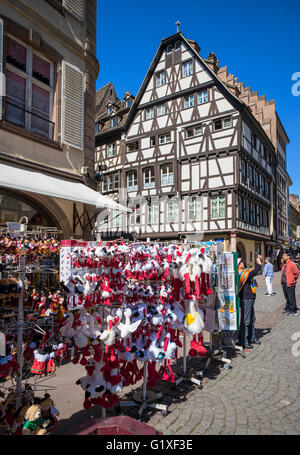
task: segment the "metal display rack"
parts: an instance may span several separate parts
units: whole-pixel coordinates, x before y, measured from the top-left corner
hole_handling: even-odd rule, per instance
[[[25,273],[33,273],[31,269],[26,266],[26,249],[25,249],[19,253],[18,267],[9,266],[1,273],[17,274],[19,280],[20,292],[18,297],[17,318],[17,322],[15,323],[2,324],[3,330],[12,330],[17,332],[17,359],[18,369],[16,373],[16,383],[12,380],[12,385],[7,390],[14,390],[16,398],[16,406],[18,409],[21,405],[22,399],[28,378],[24,384],[23,369],[23,350],[24,330],[31,328],[35,330],[38,328],[42,331],[41,327],[33,322],[24,322],[24,302],[25,280]],[[54,236],[61,234],[63,232],[54,227],[37,226],[34,230],[28,230],[28,221],[27,217],[21,217],[17,227],[16,223],[7,223],[7,226],[0,226],[0,234],[4,236],[8,234],[13,237],[24,236],[24,238],[39,238],[51,235]],[[31,386],[33,390],[42,390],[47,391],[50,387],[39,389],[38,384],[43,381],[40,381],[35,380]],[[55,324],[52,318],[49,326],[54,327]],[[1,388],[6,388],[2,382],[1,384]],[[43,326],[45,326],[45,322],[42,322]]]

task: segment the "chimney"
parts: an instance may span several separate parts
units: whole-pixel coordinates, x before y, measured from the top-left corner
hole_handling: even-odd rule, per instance
[[[215,53],[211,52],[210,53],[205,61],[213,71],[216,75],[218,72],[220,67],[219,66],[219,61],[216,56]]]

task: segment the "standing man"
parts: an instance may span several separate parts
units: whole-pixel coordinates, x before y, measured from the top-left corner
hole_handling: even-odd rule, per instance
[[[275,293],[273,293],[272,283],[274,274],[274,268],[271,262],[270,257],[266,257],[265,260],[265,264],[263,272],[263,279],[265,279],[266,283],[267,291],[266,295],[269,296],[275,295]]]
[[[283,266],[281,272],[281,282],[286,302],[285,312],[288,314],[296,315],[297,313],[296,299],[295,292],[297,280],[300,274],[300,273],[296,265],[291,259],[290,253],[283,253]]]
[[[257,284],[254,278],[261,270],[262,260],[262,256],[259,255],[256,260],[256,266],[247,270],[244,263],[243,259],[239,259],[238,263],[239,283],[239,293],[241,313],[241,320],[239,332],[239,341],[243,348],[252,349],[251,343],[254,344],[261,344],[261,342],[256,339],[254,326],[255,318],[254,305],[256,297],[256,288]]]

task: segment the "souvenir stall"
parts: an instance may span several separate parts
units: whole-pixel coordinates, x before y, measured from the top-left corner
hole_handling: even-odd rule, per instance
[[[43,434],[53,431],[57,424],[57,411],[53,405],[51,398],[43,386],[39,386],[37,379],[43,375],[54,374],[56,365],[63,354],[63,344],[59,342],[59,321],[63,313],[63,296],[58,293],[59,277],[58,270],[59,246],[58,238],[59,231],[41,228],[34,231],[27,231],[26,220],[20,220],[19,228],[2,228],[0,234],[0,420],[0,434],[24,434],[23,427],[25,421],[31,434]],[[38,428],[33,422],[45,418],[42,427]],[[35,419],[29,414],[34,411],[35,416],[40,415]],[[37,391],[44,396],[40,397],[34,396]]]
[[[230,366],[230,360],[226,358],[223,341],[216,347],[213,341],[213,334],[237,330],[238,312],[237,287],[236,257],[231,253],[223,253],[223,246],[216,242],[179,243],[111,241],[88,242],[72,240],[58,242],[56,234],[16,233],[10,236],[4,231],[0,237],[1,278],[0,285],[0,424],[8,434],[44,434],[53,431],[57,424],[57,411],[48,392],[39,382],[39,378],[53,374],[63,358],[83,366],[82,376],[73,380],[83,391],[83,409],[100,406],[104,418],[107,409],[114,408],[118,411],[129,406],[137,406],[139,419],[147,407],[157,409],[167,416],[168,406],[157,401],[164,398],[162,394],[151,391],[160,380],[169,382],[173,390],[183,381],[190,381],[201,388],[204,372],[214,358]],[[191,376],[188,371],[188,359],[197,356],[205,361],[204,369]],[[133,401],[125,401],[120,397],[124,388],[142,382],[142,391],[133,393]],[[177,360],[179,347],[183,349],[183,370],[176,378],[172,367]],[[203,342],[203,331],[209,332],[209,344]]]
[[[194,244],[179,244],[112,242],[89,242],[63,241],[61,245],[61,258],[60,262],[61,284],[67,295],[67,305],[69,313],[66,323],[60,332],[67,346],[74,345],[73,363],[81,363],[87,373],[76,382],[85,392],[83,407],[87,409],[96,404],[107,410],[117,404],[121,407],[141,405],[138,414],[140,418],[145,407],[153,407],[162,411],[166,416],[167,406],[155,402],[163,396],[147,393],[147,387],[154,387],[160,379],[175,384],[175,375],[172,369],[171,361],[176,360],[178,347],[182,346],[180,338],[180,332],[193,336],[189,355],[205,355],[206,350],[203,345],[204,313],[199,306],[212,293],[209,280],[212,265],[212,261],[205,248]],[[135,384],[143,379],[143,391],[131,402],[121,402],[119,396],[124,386]]]

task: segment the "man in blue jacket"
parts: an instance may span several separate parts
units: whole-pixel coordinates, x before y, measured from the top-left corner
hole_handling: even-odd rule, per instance
[[[265,264],[264,269],[262,275],[263,279],[265,279],[267,290],[266,296],[272,296],[276,294],[273,291],[272,284],[274,273],[274,268],[271,262],[270,257],[266,257],[265,260]]]

